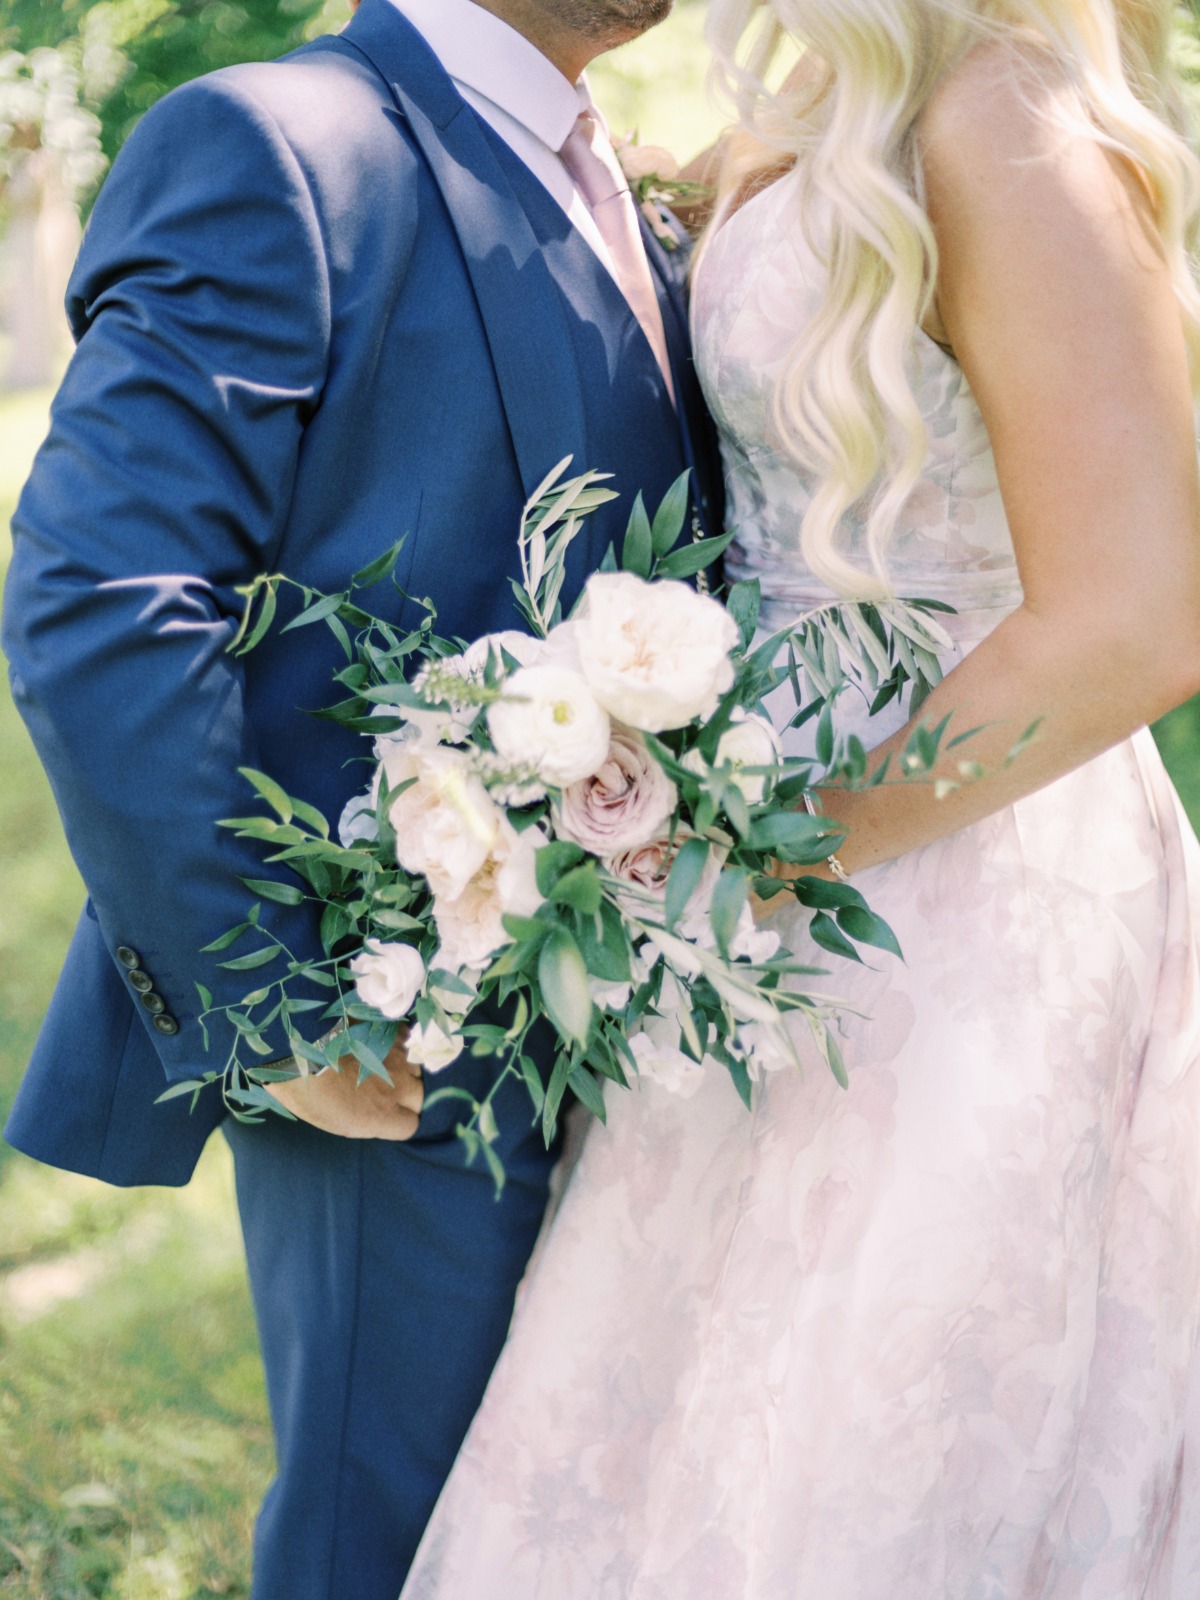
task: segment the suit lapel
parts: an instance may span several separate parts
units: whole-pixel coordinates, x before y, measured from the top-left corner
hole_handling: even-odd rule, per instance
[[[365,0],[341,37],[364,54],[388,84],[396,104],[395,119],[411,131],[442,194],[469,273],[486,334],[524,487],[530,494],[557,460],[583,450],[586,433],[582,378],[576,362],[561,295],[549,271],[540,244],[479,123],[418,31],[386,0]],[[573,468],[580,472],[590,464],[576,458]]]

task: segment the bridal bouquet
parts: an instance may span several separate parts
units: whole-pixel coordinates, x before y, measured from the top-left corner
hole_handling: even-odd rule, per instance
[[[795,1018],[808,1025],[833,1072],[843,1078],[829,1003],[807,981],[821,970],[803,965],[751,916],[750,894],[790,893],[812,912],[808,933],[828,953],[857,959],[859,944],[900,952],[890,931],[851,885],[806,875],[784,885],[772,863],[815,864],[831,856],[842,836],[803,800],[816,781],[865,781],[866,752],[835,737],[833,701],[850,684],[884,701],[910,681],[920,693],[936,678],[940,630],[922,607],[835,607],[757,644],[758,585],[735,584],[723,604],[705,591],[704,574],[729,540],[700,538],[682,545],[687,479],[676,483],[653,518],[636,502],[618,561],[611,549],[570,618],[561,614],[566,552],[590,511],[613,497],[596,471],[567,480],[563,461],[528,504],[518,533],[522,578],[514,587],[529,632],[502,632],[466,643],[439,638],[430,604],[418,626],[403,633],[359,605],[358,593],[393,577],[398,545],[332,595],[300,587],[302,606],[287,628],[322,623],[334,632],[346,662],[336,675],[342,697],[327,713],[370,741],[369,780],[336,825],[261,772],[243,771],[270,811],[223,824],[261,842],[297,881],[246,880],[256,898],[242,923],[207,948],[221,952],[257,934],[255,947],[221,964],[258,982],[226,1015],[235,1041],[222,1068],[168,1093],[194,1092],[219,1079],[237,1116],[280,1109],[263,1084],[354,1057],[362,1075],[381,1074],[398,1023],[407,1025],[407,1055],[433,1077],[467,1050],[496,1059],[496,1080],[482,1101],[458,1087],[432,1091],[464,1100],[460,1136],[501,1177],[492,1100],[501,1080],[519,1074],[550,1138],[567,1089],[603,1119],[602,1080],[627,1085],[633,1075],[688,1096],[708,1071],[727,1071],[747,1104],[758,1076],[796,1062]],[[318,907],[323,958],[299,962],[259,924],[262,899]],[[815,759],[785,759],[762,700],[785,681],[793,683],[798,721],[818,717]],[[282,575],[251,584],[237,650],[252,650],[273,626]],[[531,1028],[544,1016],[557,1032],[559,1049],[547,1083],[527,1047]],[[263,1066],[265,1027],[282,1021],[296,1064]],[[926,748],[905,753],[909,766],[935,758],[937,737],[922,729]],[[201,987],[202,1024],[213,1015],[211,994]]]

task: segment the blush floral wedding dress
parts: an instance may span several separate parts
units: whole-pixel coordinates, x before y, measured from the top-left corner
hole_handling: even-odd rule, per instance
[[[906,959],[834,971],[827,983],[858,1012],[843,1024],[848,1091],[819,1062],[763,1080],[748,1114],[722,1073],[685,1103],[653,1083],[608,1095],[609,1128],[593,1127],[523,1289],[509,1343],[428,1532],[402,1600],[1139,1600],[1195,1600],[1200,1594],[1200,972],[1200,852],[1146,731],[1008,810],[855,879],[898,934]],[[802,564],[796,536],[808,486],[770,444],[766,408],[779,361],[819,294],[819,267],[796,225],[791,178],[750,201],[712,241],[696,281],[696,356],[724,441],[737,544],[729,555],[734,575],[760,577],[772,628],[828,597]],[[922,337],[916,358],[931,453],[889,554],[896,592],[950,601],[957,659],[1019,602],[1020,588],[986,432],[952,357]],[[804,953],[803,912],[783,912],[785,942]],[[877,744],[900,720],[883,715],[861,730]]]

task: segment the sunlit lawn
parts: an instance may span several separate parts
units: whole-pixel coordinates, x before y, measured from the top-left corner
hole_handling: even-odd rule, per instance
[[[189,1190],[123,1192],[44,1169],[0,1148],[0,1596],[32,1600],[197,1600],[201,1595],[246,1595],[250,1520],[270,1470],[270,1444],[238,1240],[227,1152],[217,1139]],[[0,1119],[11,1100],[82,897],[40,769],[6,692],[0,703]],[[613,127],[688,153],[707,141],[715,122],[697,90],[702,60],[698,7],[678,11],[669,31],[636,44],[594,78]],[[3,530],[44,426],[48,395],[0,399],[0,526]],[[1174,775],[1195,816],[1200,817],[1200,705],[1177,712],[1159,732]]]

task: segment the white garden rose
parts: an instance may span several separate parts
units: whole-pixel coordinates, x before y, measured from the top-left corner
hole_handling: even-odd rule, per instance
[[[495,749],[502,759],[534,767],[545,784],[561,789],[593,774],[608,755],[611,722],[580,674],[557,666],[536,666],[521,669],[506,680],[504,698],[488,707],[488,724]]]
[[[388,817],[395,832],[397,861],[408,871],[424,875],[436,897],[455,899],[488,859],[503,817],[460,753],[447,747],[421,748],[400,751],[384,763],[392,787],[410,778],[417,780],[391,800]]]
[[[629,1041],[637,1066],[639,1077],[657,1083],[660,1087],[685,1099],[691,1098],[699,1089],[705,1076],[705,1067],[694,1061],[675,1045],[668,1042],[671,1028],[663,1019],[652,1019],[648,1030],[637,1033]]]
[[[356,993],[363,1003],[374,1007],[389,1019],[400,1020],[408,1015],[425,979],[426,968],[418,952],[413,946],[400,942],[385,942],[373,938],[367,940],[362,951],[351,960],[349,967],[354,976]]]
[[[426,1074],[433,1074],[439,1072],[456,1060],[464,1048],[464,1041],[458,1034],[448,1034],[434,1021],[426,1024],[415,1026],[409,1031],[405,1043],[405,1053],[410,1064],[420,1066]]]
[[[713,764],[716,769],[727,764],[733,767],[733,781],[740,790],[749,805],[759,805],[765,799],[767,780],[763,774],[743,774],[741,768],[773,765],[781,759],[782,749],[778,734],[770,722],[739,707],[734,710],[730,726],[719,740]],[[698,751],[690,751],[682,765],[699,774],[703,774],[707,766]]]
[[[536,850],[545,839],[536,828],[519,833],[502,817],[489,855],[456,898],[434,895],[434,914],[441,942],[437,963],[451,971],[461,967],[483,967],[501,947],[511,941],[502,923],[504,914],[531,916],[543,902],[536,881]]]
[[[730,655],[740,639],[737,626],[723,605],[672,579],[650,583],[630,573],[597,573],[587,581],[585,608],[576,625],[581,669],[597,700],[613,718],[631,727],[656,733],[684,726],[696,718],[710,715],[733,681],[734,671]]]

